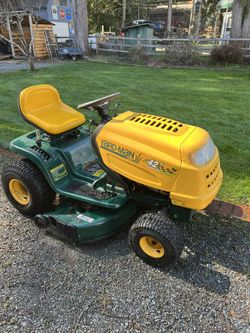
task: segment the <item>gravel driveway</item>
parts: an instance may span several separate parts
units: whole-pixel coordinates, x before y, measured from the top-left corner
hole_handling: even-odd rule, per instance
[[[207,217],[200,214],[195,215],[193,222],[184,226],[186,241],[186,247],[180,262],[168,270],[159,270],[148,266],[134,256],[127,243],[127,233],[123,232],[112,238],[94,245],[77,247],[47,235],[35,227],[32,221],[18,213],[7,201],[0,185],[0,259],[1,263],[0,288],[0,332],[80,332],[141,332],[145,333],[174,332],[250,332],[249,311],[250,270],[249,249],[250,223],[229,219],[224,219],[217,217]],[[0,173],[3,164],[8,163],[13,157],[0,151]]]
[[[10,72],[22,70],[29,69],[29,67],[26,61],[18,60],[1,60],[0,63],[0,73]],[[39,69],[47,67],[55,66],[56,64],[60,64],[61,62],[57,60],[50,60],[46,61],[37,61],[35,62],[35,66],[38,70]]]

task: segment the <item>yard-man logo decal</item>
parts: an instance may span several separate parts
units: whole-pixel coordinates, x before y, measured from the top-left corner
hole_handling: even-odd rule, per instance
[[[138,164],[142,162],[144,162],[148,168],[154,169],[156,171],[168,176],[171,176],[176,174],[177,170],[175,167],[168,167],[163,163],[159,161],[146,159],[143,159],[142,154],[138,154],[126,148],[117,145],[108,141],[102,139],[102,143],[101,148],[106,150],[123,158],[128,160],[133,163]]]
[[[134,152],[130,150],[112,143],[105,140],[102,140],[102,143],[101,148],[111,152],[134,163],[137,164],[139,164],[142,159],[142,155],[141,154],[137,154]]]

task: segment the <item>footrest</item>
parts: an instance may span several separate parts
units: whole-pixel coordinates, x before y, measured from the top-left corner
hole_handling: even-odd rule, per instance
[[[98,177],[98,179],[101,175],[105,174],[105,172],[100,166],[98,163],[94,162],[95,163],[91,163],[84,168],[84,173],[86,173],[92,176]]]
[[[67,190],[76,194],[86,196],[97,199],[101,200],[105,200],[113,197],[112,193],[97,190],[90,187],[86,185],[81,184],[74,182],[67,188]]]

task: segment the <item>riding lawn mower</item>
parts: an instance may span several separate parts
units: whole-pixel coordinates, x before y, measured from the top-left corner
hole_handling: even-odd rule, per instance
[[[222,175],[218,150],[207,132],[203,129],[157,115],[127,111],[112,117],[109,113],[109,103],[118,97],[117,93],[79,105],[78,109],[97,111],[101,121],[92,120],[88,122],[82,113],[63,103],[57,90],[52,85],[38,85],[25,88],[19,95],[19,109],[23,119],[34,126],[35,130],[13,140],[9,148],[23,157],[4,169],[2,176],[3,187],[10,202],[22,214],[33,217],[37,226],[67,239],[74,243],[89,243],[109,237],[126,226],[130,226],[129,241],[135,254],[147,263],[156,266],[164,267],[174,262],[181,254],[184,247],[184,239],[180,228],[175,222],[180,221],[189,222],[194,210],[202,210],[212,202],[220,188],[222,181]]]

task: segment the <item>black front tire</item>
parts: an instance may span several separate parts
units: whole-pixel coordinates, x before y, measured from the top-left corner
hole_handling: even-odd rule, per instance
[[[129,241],[133,250],[138,257],[148,264],[159,267],[165,267],[175,262],[180,256],[184,247],[184,238],[182,233],[174,222],[161,213],[146,213],[137,219],[136,221],[132,226],[129,233]],[[151,243],[149,245],[145,244],[148,239]]]
[[[15,162],[11,165],[7,167],[3,170],[2,177],[2,181],[3,187],[7,197],[14,207],[20,212],[25,215],[29,216],[33,216],[44,213],[52,208],[55,197],[55,193],[50,187],[44,177],[42,173],[32,162],[27,159],[22,159]],[[22,204],[16,200],[11,192],[9,183],[10,184],[11,180],[16,180],[21,182],[24,186],[29,196],[28,204]]]

